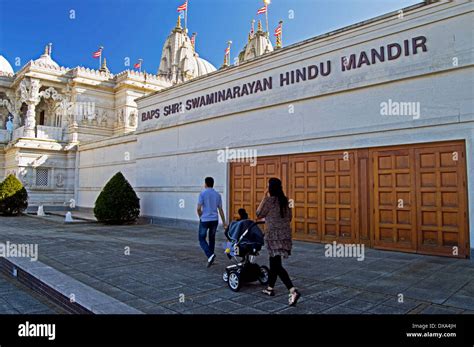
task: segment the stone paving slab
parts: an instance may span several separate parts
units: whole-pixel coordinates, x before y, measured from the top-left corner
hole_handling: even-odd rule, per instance
[[[370,314],[445,313],[466,313],[474,311],[474,262],[467,260],[366,249],[364,262],[351,258],[328,258],[324,256],[324,245],[295,241],[293,255],[284,263],[290,275],[301,292],[302,297],[297,307],[287,307],[287,292],[281,282],[277,283],[275,297],[270,298],[261,294],[262,286],[258,283],[245,284],[238,293],[232,292],[222,280],[222,272],[230,262],[224,255],[221,245],[225,241],[222,231],[218,232],[216,245],[217,261],[211,268],[206,268],[206,259],[199,247],[196,232],[165,228],[154,225],[108,226],[97,224],[70,224],[54,223],[48,220],[28,217],[0,218],[0,242],[35,243],[39,244],[39,261],[76,281],[73,285],[57,284],[57,289],[69,291],[78,290],[82,284],[116,300],[99,303],[90,298],[90,302],[97,312],[118,312],[126,306],[147,314],[237,314]],[[264,249],[257,261],[262,265],[268,265],[267,253]],[[39,263],[31,267],[38,274],[45,275]],[[398,302],[399,294],[403,294],[404,302]]]
[[[33,292],[28,288],[18,283],[14,278],[10,278],[4,274],[0,272],[0,314],[48,314],[67,313],[56,305],[53,305],[42,297]]]
[[[78,304],[93,313],[114,314],[140,314],[142,312],[121,302],[120,301],[97,290],[65,274],[60,272],[53,268],[38,261],[32,261],[26,258],[15,258],[10,257],[5,258],[16,267],[24,271],[33,276],[50,288],[67,298],[71,297]]]

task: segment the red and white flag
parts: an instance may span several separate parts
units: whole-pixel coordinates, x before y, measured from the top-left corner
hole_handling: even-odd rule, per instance
[[[257,11],[257,15],[264,14],[267,12],[267,6],[265,6],[261,8]]]
[[[97,51],[93,52],[92,57],[95,58],[100,58],[102,54],[102,48],[99,48]]]
[[[141,61],[138,61],[138,62],[134,64],[134,68],[136,69],[140,69],[141,67],[141,63],[142,65]]]
[[[187,0],[186,0],[184,4],[178,7],[177,10],[178,12],[182,12],[187,10],[188,2]]]
[[[275,28],[275,32],[274,35],[278,37],[279,36],[282,34],[282,24],[280,23],[276,29]]]

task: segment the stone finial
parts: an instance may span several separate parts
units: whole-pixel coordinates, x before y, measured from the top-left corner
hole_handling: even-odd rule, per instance
[[[259,32],[263,32],[261,20],[258,21],[257,31]]]
[[[176,27],[177,28],[182,29],[181,22],[181,16],[178,16]]]
[[[110,73],[110,72],[107,66],[106,62],[106,58],[104,57],[103,59],[101,69],[100,67],[99,71],[102,72]]]

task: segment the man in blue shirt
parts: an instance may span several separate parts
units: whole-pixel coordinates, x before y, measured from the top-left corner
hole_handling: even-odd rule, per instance
[[[225,229],[226,223],[224,212],[222,208],[222,199],[220,194],[214,190],[214,179],[211,177],[205,177],[205,189],[200,193],[198,203],[197,212],[200,219],[199,230],[199,242],[208,259],[207,267],[211,266],[215,259],[214,249],[215,251],[215,236],[218,224],[218,211],[220,215]],[[209,231],[209,245],[206,240],[208,229]]]

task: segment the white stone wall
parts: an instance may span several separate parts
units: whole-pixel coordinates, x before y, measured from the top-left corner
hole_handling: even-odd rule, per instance
[[[448,74],[442,74],[371,87],[350,92],[301,101],[294,103],[295,113],[290,115],[286,104],[248,112],[142,133],[138,135],[137,152],[137,184],[147,204],[142,207],[142,214],[174,218],[195,219],[195,204],[204,176],[211,175],[216,179],[216,183],[227,199],[227,164],[219,163],[217,151],[226,147],[256,149],[259,156],[346,149],[453,140],[466,140],[470,186],[474,186],[474,163],[471,158],[474,129],[473,115],[468,113],[468,107],[460,115],[460,106],[468,101],[472,94],[472,86],[469,79],[464,78],[466,71],[459,70]],[[380,116],[380,102],[390,96],[395,99],[407,100],[417,100],[423,105],[433,105],[433,99],[439,107],[422,107],[421,118],[417,120],[406,120],[407,117]],[[186,199],[186,208],[178,209],[179,199]],[[474,201],[474,190],[470,191],[470,200]],[[447,87],[431,89],[431,85]]]
[[[118,165],[129,173],[131,182],[140,196],[143,215],[196,221],[196,201],[205,176],[214,176],[218,190],[223,192],[227,210],[228,192],[228,164],[217,162],[217,151],[228,146],[232,148],[254,148],[262,156],[453,140],[465,140],[467,149],[468,187],[474,187],[474,151],[473,50],[471,24],[473,20],[470,4],[466,1],[436,4],[420,8],[406,14],[404,18],[389,18],[297,45],[256,60],[138,100],[139,124],[135,142],[125,142],[118,139],[111,145],[105,140],[81,149],[79,206],[92,206],[99,189],[107,181]],[[142,122],[141,114],[198,96],[264,78],[273,77],[273,89],[268,91],[178,114]],[[419,36],[426,36],[428,51],[345,72],[341,72],[341,57]],[[330,76],[279,88],[280,73],[331,60],[333,70]],[[407,116],[381,116],[381,103],[390,101],[419,103],[421,113],[419,119]],[[471,244],[474,248],[474,205],[469,204]],[[133,161],[125,162],[120,159],[126,149],[134,152]],[[474,189],[469,188],[469,201],[474,201]]]
[[[132,136],[123,136],[116,139],[111,139],[103,141],[99,145],[95,143],[88,144],[80,147],[79,156],[79,162],[80,168],[78,172],[77,189],[76,196],[79,206],[89,208],[94,207],[95,201],[101,190],[111,177],[114,176],[120,170],[132,186],[136,187],[135,166],[135,160],[136,156],[135,149],[136,139]]]

